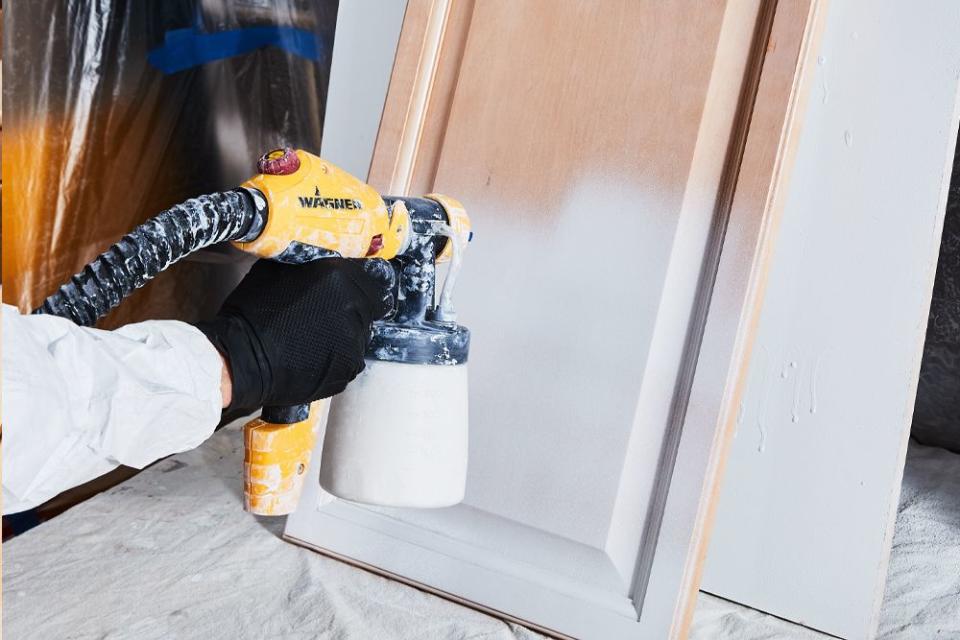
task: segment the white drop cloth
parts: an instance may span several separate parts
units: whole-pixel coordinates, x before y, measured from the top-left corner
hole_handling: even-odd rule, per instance
[[[257,638],[405,639],[440,640],[542,638],[537,634],[281,541],[282,520],[254,519],[240,509],[242,447],[237,424],[218,433],[197,450],[177,455],[4,545],[3,630],[6,638],[140,639],[200,638],[204,640]],[[882,625],[882,638],[950,638],[960,636],[959,572],[955,569],[960,553],[960,456],[914,445],[911,449]],[[818,634],[703,594],[699,603],[692,638],[700,639],[817,638]],[[904,632],[897,629],[904,624],[914,625]]]

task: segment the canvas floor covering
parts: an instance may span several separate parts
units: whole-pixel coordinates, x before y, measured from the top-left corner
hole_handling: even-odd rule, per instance
[[[242,446],[237,424],[219,432],[198,449],[169,458],[128,481],[3,545],[3,631],[6,638],[138,639],[200,638],[205,639],[286,638],[468,640],[532,639],[540,635],[281,541],[283,519],[255,519],[240,509]],[[909,452],[879,637],[883,639],[960,638],[960,455],[912,444]],[[690,637],[699,640],[811,639],[827,636],[702,593]]]

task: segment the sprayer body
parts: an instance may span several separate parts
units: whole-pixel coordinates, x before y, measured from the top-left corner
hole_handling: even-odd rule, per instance
[[[320,158],[303,151],[278,148],[258,160],[259,173],[236,190],[196,197],[162,212],[140,225],[77,273],[33,312],[64,316],[80,325],[91,325],[160,272],[196,250],[226,241],[256,256],[291,263],[301,263],[333,256],[386,259],[369,264],[390,277],[395,308],[389,316],[375,322],[367,355],[370,373],[343,396],[344,407],[332,411],[327,433],[332,447],[324,453],[328,489],[349,499],[399,506],[439,506],[461,499],[466,476],[466,364],[470,332],[456,323],[450,295],[466,245],[472,237],[469,219],[458,201],[434,193],[423,198],[383,197],[370,186]],[[246,428],[245,503],[249,511],[262,515],[284,515],[295,509],[310,461],[316,417],[307,405],[263,408],[261,416]],[[436,296],[436,263],[451,261],[441,294]],[[399,455],[390,465],[383,462],[391,450]],[[406,483],[396,479],[407,471],[412,474]],[[387,395],[394,399],[387,404],[380,400]]]
[[[256,237],[234,241],[235,247],[259,257],[296,263],[334,255],[351,258],[382,258],[388,260],[411,252],[411,242],[416,234],[438,235],[432,224],[447,223],[466,243],[470,235],[470,220],[459,202],[447,196],[432,194],[419,198],[383,197],[374,188],[325,160],[301,150],[277,149],[263,156],[257,164],[261,172],[241,186],[262,201],[265,212],[265,221]],[[443,238],[437,245],[436,262],[443,262],[452,258],[452,242]]]
[[[264,215],[260,233],[233,243],[242,250],[266,258],[297,264],[326,257],[381,258],[389,261],[395,306],[391,315],[374,323],[365,372],[332,402],[324,442],[321,483],[327,491],[341,498],[378,505],[431,507],[448,506],[461,501],[465,489],[467,452],[466,375],[469,331],[456,323],[449,295],[464,248],[472,237],[470,221],[459,201],[435,193],[422,198],[382,197],[370,186],[324,160],[300,150],[278,149],[263,156],[258,163],[259,174],[242,185]],[[311,432],[303,420],[305,408],[265,407],[261,417],[248,426],[245,501],[247,510],[260,515],[284,515],[295,509],[302,486],[312,439],[293,435]],[[452,261],[442,294],[436,295],[436,263]],[[253,436],[258,436],[255,453]]]
[[[233,243],[240,249],[260,257],[289,262],[303,262],[331,255],[353,258],[371,257],[392,258],[402,251],[410,233],[409,220],[404,211],[389,211],[383,199],[373,188],[333,165],[304,151],[275,150],[260,159],[260,172],[241,186],[260,193],[266,202],[267,212],[265,224],[261,233],[250,241]]]

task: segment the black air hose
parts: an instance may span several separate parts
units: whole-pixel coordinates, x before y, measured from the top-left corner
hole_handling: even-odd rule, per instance
[[[265,202],[245,188],[195,197],[164,211],[139,226],[86,266],[32,313],[54,315],[69,319],[82,326],[90,326],[120,303],[124,298],[168,267],[190,253],[217,243],[233,240],[251,240],[259,234],[264,224]]]

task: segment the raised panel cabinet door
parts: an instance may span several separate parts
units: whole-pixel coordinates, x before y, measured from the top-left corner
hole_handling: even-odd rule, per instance
[[[336,501],[310,482],[286,530],[287,539],[551,633],[585,638],[682,637],[695,590],[728,412],[747,350],[739,328],[753,304],[763,265],[759,255],[787,140],[817,16],[817,2],[532,0],[528,2],[409,0],[368,176],[375,188],[396,195],[447,194],[465,203],[475,231],[455,293],[459,321],[470,328],[470,462],[466,500],[455,508],[429,511],[373,508]],[[756,166],[737,209],[739,169],[748,150]],[[738,243],[725,270],[719,257],[730,227]],[[711,327],[707,312],[714,302],[727,313]],[[686,425],[687,406],[696,406],[697,425]],[[698,355],[709,335],[708,363]]]

